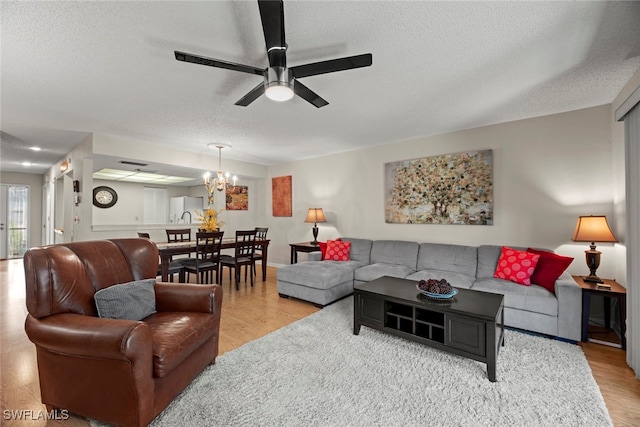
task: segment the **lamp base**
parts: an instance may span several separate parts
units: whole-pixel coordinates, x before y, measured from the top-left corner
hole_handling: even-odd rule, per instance
[[[318,229],[317,224],[314,224],[312,231],[314,239],[314,241],[312,241],[309,243],[315,246],[318,246],[319,244],[317,240],[318,233]]]
[[[599,283],[604,283],[602,279],[601,279],[597,276],[593,274],[592,274],[588,276],[584,276],[583,279],[584,282]]]

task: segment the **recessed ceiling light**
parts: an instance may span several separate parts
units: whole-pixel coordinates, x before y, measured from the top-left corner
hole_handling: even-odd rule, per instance
[[[192,181],[194,178],[184,177],[170,176],[153,173],[137,171],[129,171],[105,168],[93,173],[93,179],[99,179],[130,182],[147,183],[154,184],[152,183],[174,184],[176,183]]]
[[[32,165],[32,163],[28,162],[22,162],[21,165],[26,166],[27,166],[27,167]]]
[[[31,149],[33,151],[41,151],[41,148],[37,146],[33,146],[28,148]]]

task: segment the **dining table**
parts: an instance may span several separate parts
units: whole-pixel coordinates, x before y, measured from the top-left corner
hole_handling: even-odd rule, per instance
[[[162,281],[167,282],[169,278],[169,262],[173,256],[178,255],[190,254],[196,252],[196,240],[191,241],[175,242],[155,242],[159,252],[160,260]],[[267,265],[267,260],[268,248],[270,239],[255,239],[255,246],[262,251],[262,280],[266,281]],[[228,249],[235,248],[236,243],[235,238],[222,238],[221,249]]]

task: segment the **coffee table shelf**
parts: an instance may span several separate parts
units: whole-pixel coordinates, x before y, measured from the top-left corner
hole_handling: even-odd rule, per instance
[[[500,346],[504,345],[504,326],[503,295],[460,289],[458,295],[451,300],[443,301],[433,301],[416,291],[415,282],[399,278],[384,277],[354,287],[354,334],[358,335],[362,325],[424,344],[436,348],[486,363],[489,380],[495,383],[497,356]]]
[[[386,317],[384,323],[385,327],[441,343],[444,343],[444,314],[442,313],[419,309],[409,305],[401,304],[387,301],[385,312]]]

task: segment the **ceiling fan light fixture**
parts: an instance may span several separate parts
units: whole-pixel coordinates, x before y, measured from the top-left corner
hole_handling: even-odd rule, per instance
[[[269,67],[269,68],[265,77],[265,94],[269,99],[280,102],[286,101],[294,97],[294,93],[293,89],[294,79],[286,66],[277,66],[275,67]]]
[[[275,101],[281,102],[289,100],[294,97],[294,92],[291,86],[284,83],[277,82],[268,84],[265,90],[265,93],[268,98]]]

